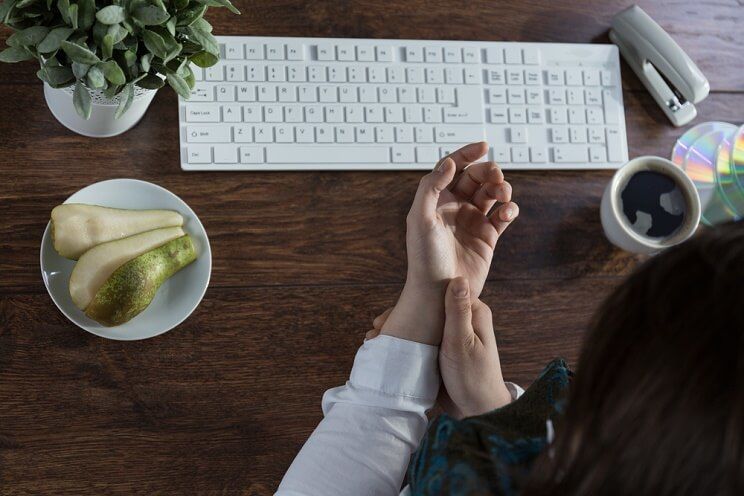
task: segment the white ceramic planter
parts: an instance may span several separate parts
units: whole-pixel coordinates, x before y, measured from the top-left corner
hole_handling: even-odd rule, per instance
[[[119,96],[109,99],[105,97],[101,91],[91,91],[92,107],[90,119],[86,120],[78,115],[73,104],[73,86],[56,90],[44,82],[44,93],[47,104],[54,117],[67,128],[79,134],[91,137],[112,137],[123,133],[135,126],[145,113],[155,95],[157,90],[148,90],[140,88],[135,88],[134,98],[129,109],[117,120],[114,115],[119,103]]]

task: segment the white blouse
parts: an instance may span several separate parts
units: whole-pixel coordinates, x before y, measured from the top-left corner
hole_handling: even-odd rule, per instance
[[[327,390],[322,399],[323,419],[299,452],[280,484],[275,496],[301,496],[398,495],[412,454],[417,448],[427,428],[426,411],[433,406],[439,391],[438,347],[414,342],[385,335],[381,335],[364,343],[357,352],[349,380],[345,385]],[[514,384],[506,383],[515,400],[524,391]]]

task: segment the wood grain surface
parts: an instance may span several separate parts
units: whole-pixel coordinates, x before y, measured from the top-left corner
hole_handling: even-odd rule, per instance
[[[404,219],[420,173],[184,173],[179,169],[176,97],[162,90],[139,126],[119,137],[99,141],[75,135],[59,125],[48,111],[33,64],[0,65],[0,459],[0,495],[53,494],[271,494],[300,446],[320,420],[321,392],[346,380],[357,347],[374,316],[392,304],[405,278]],[[172,332],[150,340],[125,343],[103,340],[76,328],[61,315],[47,295],[38,269],[39,244],[52,207],[91,182],[120,176],[157,182],[183,198],[198,213],[210,236],[214,260],[211,285],[202,304],[188,320]],[[612,172],[508,172],[522,214],[499,245],[483,298],[493,307],[505,376],[526,386],[554,355],[576,360],[587,321],[602,298],[635,266],[639,259],[610,246],[601,233],[598,210],[600,195]],[[609,19],[630,1],[506,1],[238,0],[240,18],[212,8],[207,16],[218,34],[571,42],[606,42]],[[740,122],[744,114],[744,69],[739,58],[744,41],[744,9],[740,1],[659,1],[639,2],[687,51],[711,81],[711,96],[700,104],[696,123],[708,120]],[[630,156],[649,154],[667,156],[682,130],[672,128],[627,66],[622,65]],[[0,28],[1,41],[10,31]]]

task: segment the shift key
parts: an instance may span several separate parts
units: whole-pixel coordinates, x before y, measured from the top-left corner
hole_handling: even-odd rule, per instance
[[[460,143],[464,144],[474,142],[483,141],[485,138],[485,134],[483,126],[475,126],[459,125],[457,126],[439,126],[435,128],[435,140],[439,143]]]

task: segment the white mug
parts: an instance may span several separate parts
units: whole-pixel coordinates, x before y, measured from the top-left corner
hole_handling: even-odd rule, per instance
[[[642,156],[628,162],[618,169],[603,193],[601,204],[601,220],[604,232],[609,241],[618,247],[630,252],[641,254],[652,254],[679,243],[689,238],[695,231],[699,225],[701,214],[701,202],[696,189],[691,179],[677,166],[667,159],[654,156]],[[686,205],[685,214],[682,224],[671,236],[663,238],[654,238],[641,235],[632,229],[630,222],[623,212],[621,196],[631,177],[636,173],[645,170],[656,171],[674,180],[682,194]]]

